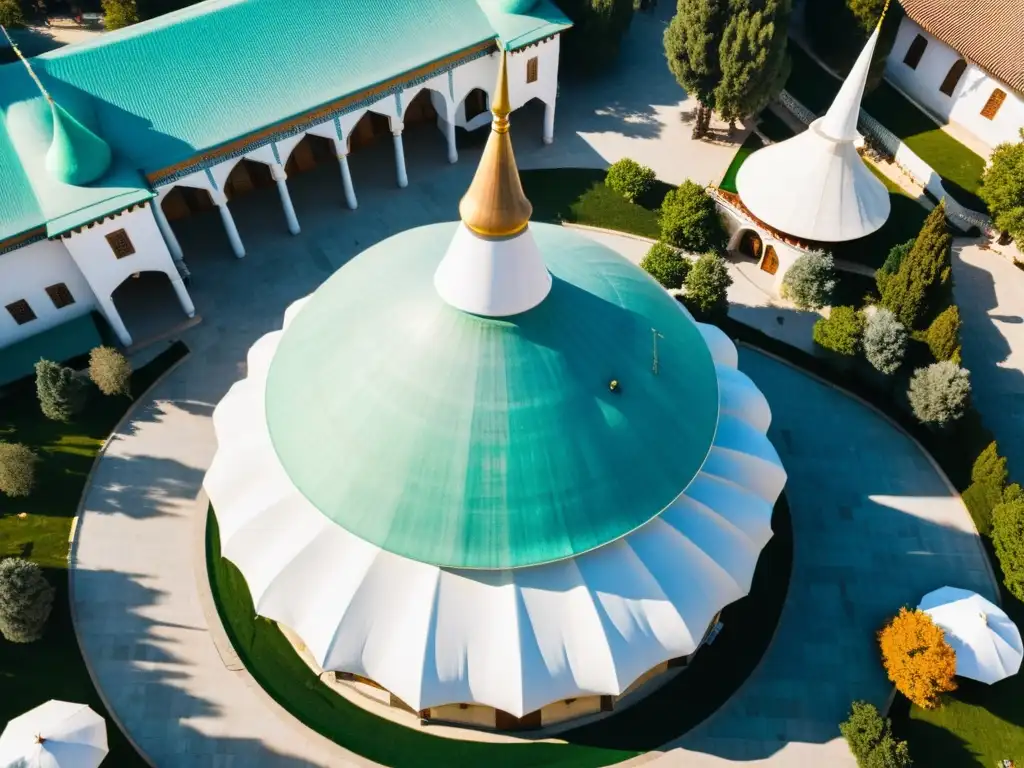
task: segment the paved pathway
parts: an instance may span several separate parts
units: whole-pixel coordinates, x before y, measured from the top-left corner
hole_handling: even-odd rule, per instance
[[[964,366],[970,370],[974,401],[981,412],[985,423],[996,435],[1002,453],[1007,456],[1011,474],[1020,483],[1024,478],[1024,272],[1005,259],[989,251],[981,250],[975,242],[957,239],[954,246],[953,264],[955,297],[961,313]]]

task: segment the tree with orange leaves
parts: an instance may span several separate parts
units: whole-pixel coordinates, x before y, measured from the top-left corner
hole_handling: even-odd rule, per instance
[[[901,693],[914,703],[924,708],[938,707],[940,694],[957,689],[954,679],[956,668],[956,654],[945,639],[943,630],[934,623],[929,615],[919,610],[908,610],[905,606],[879,634],[883,663],[890,679]]]

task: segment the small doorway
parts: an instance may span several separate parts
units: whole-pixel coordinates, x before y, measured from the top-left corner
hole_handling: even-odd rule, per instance
[[[757,233],[751,230],[747,230],[742,233],[738,246],[738,251],[743,255],[755,261],[759,261],[762,255],[763,245],[761,238]]]
[[[381,137],[391,133],[389,120],[386,116],[373,112],[366,112],[354,126],[350,134],[350,150],[371,145]]]
[[[333,140],[311,134],[306,134],[295,147],[289,156],[285,165],[285,170],[288,177],[312,170],[322,164],[337,165],[337,159]]]
[[[271,187],[276,185],[268,165],[243,158],[233,168],[224,185],[224,192],[229,201],[241,195],[256,189]]]
[[[486,92],[478,88],[471,91],[466,97],[464,101],[465,109],[465,121],[468,123],[476,117],[488,111],[487,96]]]
[[[213,209],[215,205],[208,190],[185,186],[174,186],[166,195],[160,204],[166,218],[170,221],[184,219],[196,214]]]
[[[763,259],[761,260],[760,269],[765,272],[772,275],[776,274],[779,265],[779,261],[774,247],[769,245],[765,251]]]
[[[406,126],[415,125],[427,123],[435,126],[437,119],[437,112],[432,101],[430,89],[423,88],[407,106],[404,116],[403,121]]]

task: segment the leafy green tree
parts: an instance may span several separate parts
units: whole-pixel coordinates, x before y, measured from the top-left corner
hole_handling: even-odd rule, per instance
[[[629,158],[624,158],[612,164],[608,169],[605,180],[606,186],[622,195],[628,202],[634,202],[650,191],[656,179],[654,170]]]
[[[713,93],[713,108],[730,124],[761,112],[781,91],[789,75],[791,63],[787,53],[788,23],[790,12],[790,0],[747,0],[740,9],[731,15],[725,27],[718,50],[721,75]]]
[[[1007,459],[998,453],[998,446],[996,441],[992,441],[979,455],[972,467],[971,478],[973,482],[987,484],[1002,491],[1008,478]]]
[[[678,0],[676,13],[665,32],[664,44],[669,67],[678,83],[700,103],[693,132],[696,139],[707,134],[712,111],[717,111],[730,122],[758,113],[781,89],[789,73],[789,61],[786,51],[790,0]]]
[[[939,305],[944,299],[948,300],[951,284],[951,238],[946,221],[944,204],[940,203],[928,216],[910,251],[903,259],[897,272],[886,281],[882,296],[882,305],[890,309],[906,327],[915,328],[927,315],[928,311]]]
[[[867,318],[862,341],[865,357],[874,368],[884,374],[891,375],[899,369],[903,362],[908,342],[908,334],[906,328],[898,321],[890,310],[883,308],[876,308],[874,312]]]
[[[0,561],[0,632],[9,642],[22,643],[34,642],[42,636],[44,627],[52,608],[54,589],[47,581],[42,570],[37,564],[27,560],[12,557]]]
[[[725,316],[728,310],[728,300],[727,291],[733,281],[726,262],[721,256],[714,252],[709,252],[701,256],[691,267],[685,279],[684,302],[691,311],[700,318],[714,320]]]
[[[661,240],[692,253],[723,250],[726,244],[727,236],[715,202],[701,186],[688,179],[676,189],[670,190],[663,200],[659,214]]]
[[[853,356],[858,352],[864,327],[863,315],[850,306],[831,307],[829,317],[819,319],[815,324],[813,330],[813,339],[819,346],[844,356]]]
[[[1010,234],[1018,244],[1024,243],[1024,129],[1021,129],[1021,141],[1016,143],[1003,143],[996,147],[982,176],[982,184],[979,194],[987,205],[997,228]]]
[[[24,26],[25,21],[19,0],[0,0],[0,25],[10,28],[16,28]]]
[[[109,31],[126,27],[135,24],[140,20],[135,0],[101,0],[101,4],[104,14],[104,28]]]
[[[1005,457],[999,456],[997,444],[994,440],[980,454],[973,465],[971,474],[972,484],[962,493],[962,499],[981,534],[987,536],[991,535],[993,509],[1004,500],[1004,490],[1008,476]]]
[[[634,9],[633,0],[555,0],[556,4],[573,23],[573,27],[562,34],[560,65],[578,74],[589,76],[605,70],[617,59],[623,37],[630,25]]]
[[[131,365],[125,356],[117,350],[111,347],[101,346],[91,350],[89,360],[89,376],[92,381],[104,395],[124,395],[130,397],[130,386],[132,371]]]
[[[665,289],[677,289],[681,288],[691,268],[691,262],[684,257],[673,247],[662,242],[656,242],[649,250],[640,262],[640,266],[659,282]]]
[[[860,768],[910,768],[912,764],[907,743],[896,739],[891,733],[891,720],[882,717],[874,705],[861,701],[854,701],[849,718],[839,725],[840,730],[855,757]]]
[[[1004,583],[1010,592],[1019,599],[1024,600],[1024,495],[1017,490],[1006,492],[1005,500],[994,508],[992,514],[992,538],[1004,577]]]
[[[911,406],[916,417],[923,423],[942,427],[960,418],[963,414],[966,407],[970,391],[969,372],[950,361],[941,361],[915,371],[911,379],[908,395]]]
[[[958,308],[954,303],[937,316],[927,330],[926,338],[928,346],[936,360],[959,360],[960,340],[959,334],[961,322]]]
[[[876,271],[875,276],[876,283],[880,296],[884,291],[885,285],[892,276],[897,273],[903,260],[913,247],[915,240],[909,240],[907,242],[893,246],[881,267]]]
[[[833,259],[831,255],[819,250],[800,255],[784,275],[781,288],[782,297],[793,301],[801,310],[817,310],[829,304],[836,283]]]
[[[10,497],[24,497],[29,495],[35,486],[35,468],[38,458],[34,452],[25,445],[18,443],[11,443],[0,441],[0,492]]]
[[[43,413],[47,418],[59,421],[70,421],[84,404],[86,394],[82,381],[73,370],[48,360],[41,360],[35,364],[37,396]]]

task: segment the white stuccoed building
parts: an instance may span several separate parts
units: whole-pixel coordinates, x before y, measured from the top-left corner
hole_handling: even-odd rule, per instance
[[[901,21],[895,42],[886,62],[886,78],[936,117],[965,129],[991,149],[1000,143],[1020,141],[1020,131],[1024,126],[1024,4],[1017,0],[900,0],[906,15]]]
[[[513,110],[537,99],[544,104],[543,140],[553,141],[560,34],[571,25],[549,0],[361,0],[346,3],[209,0],[183,10],[0,69],[0,368],[0,384],[28,374],[2,362],[48,354],[45,332],[61,334],[68,321],[92,326],[91,312],[98,311],[124,346],[134,343],[116,300],[141,277],[165,276],[185,316],[195,313],[185,282],[187,257],[174,234],[174,220],[216,207],[234,254],[242,259],[246,250],[231,213],[231,200],[254,186],[275,184],[282,204],[282,225],[294,234],[300,232],[302,211],[294,209],[288,189],[288,175],[323,161],[336,162],[346,205],[358,206],[358,182],[348,168],[348,154],[373,141],[392,143],[396,187],[409,184],[402,134],[408,125],[433,123],[449,162],[457,162],[456,128],[472,130],[488,124],[500,49],[508,52],[509,94]],[[96,337],[95,328],[78,339]]]

